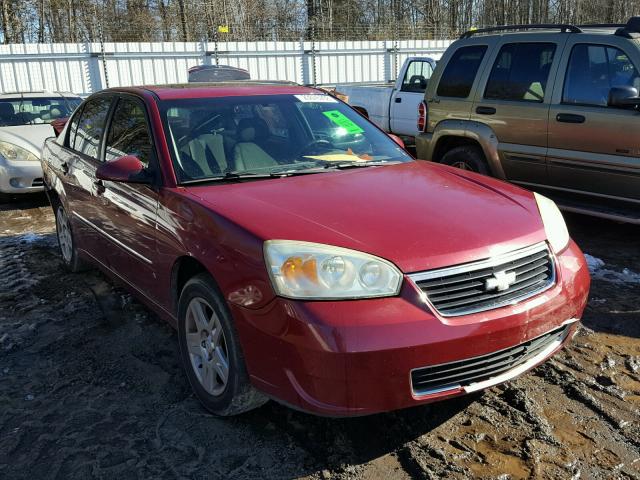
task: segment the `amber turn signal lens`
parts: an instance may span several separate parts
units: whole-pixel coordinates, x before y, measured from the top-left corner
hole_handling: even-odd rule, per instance
[[[284,277],[288,280],[296,280],[304,278],[316,284],[318,280],[317,269],[317,264],[314,258],[304,260],[300,257],[289,257],[282,265],[281,270]]]

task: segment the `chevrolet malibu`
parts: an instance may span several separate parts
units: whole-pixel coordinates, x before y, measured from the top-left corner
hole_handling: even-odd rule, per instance
[[[240,82],[112,89],[92,95],[81,105],[56,139],[47,140],[42,157],[45,185],[54,210],[62,261],[74,272],[91,262],[128,288],[148,306],[177,329],[182,363],[196,396],[211,413],[224,416],[238,414],[261,405],[270,398],[301,410],[329,416],[365,415],[428,403],[480,390],[514,378],[549,358],[573,337],[587,299],[590,279],[583,255],[571,238],[556,205],[546,198],[490,178],[436,164],[413,160],[400,145],[343,102],[314,89],[287,84]]]

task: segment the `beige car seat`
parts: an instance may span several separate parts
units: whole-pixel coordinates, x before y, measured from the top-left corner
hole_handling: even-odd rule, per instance
[[[262,125],[265,122],[259,122],[248,119],[244,119],[240,121],[238,128],[238,142],[234,148],[234,156],[235,166],[238,171],[261,169],[279,165],[276,161],[255,142],[258,129],[267,129],[266,124]]]
[[[226,155],[224,149],[224,141],[222,135],[212,134],[203,134],[188,142],[181,150],[181,156],[187,156],[197,167],[194,172],[190,173],[190,176],[200,176],[209,177],[219,175],[227,170],[227,164]],[[186,165],[182,165],[188,170],[194,170]],[[195,174],[199,169],[202,173],[202,175]]]

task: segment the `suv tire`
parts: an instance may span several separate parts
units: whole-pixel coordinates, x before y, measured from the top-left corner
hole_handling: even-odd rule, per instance
[[[239,339],[230,313],[212,278],[207,274],[199,274],[190,279],[183,288],[178,305],[178,336],[181,358],[187,377],[196,396],[208,411],[219,416],[233,416],[257,408],[267,402],[268,398],[254,388],[249,380]]]
[[[485,175],[490,175],[490,171],[486,160],[484,154],[479,146],[471,145],[464,145],[449,150],[442,158],[440,163],[465,170],[474,172]]]

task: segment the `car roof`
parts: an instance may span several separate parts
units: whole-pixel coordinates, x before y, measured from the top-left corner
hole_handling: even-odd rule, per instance
[[[289,82],[272,82],[248,81],[237,82],[193,83],[162,85],[134,87],[113,89],[119,91],[138,93],[150,92],[161,100],[208,98],[235,96],[278,95],[309,94],[325,93],[311,87],[305,87]]]
[[[27,98],[38,98],[61,97],[79,97],[79,95],[70,92],[66,92],[50,91],[40,90],[42,91],[24,91],[4,92],[0,92],[0,99],[14,98],[18,97]]]

